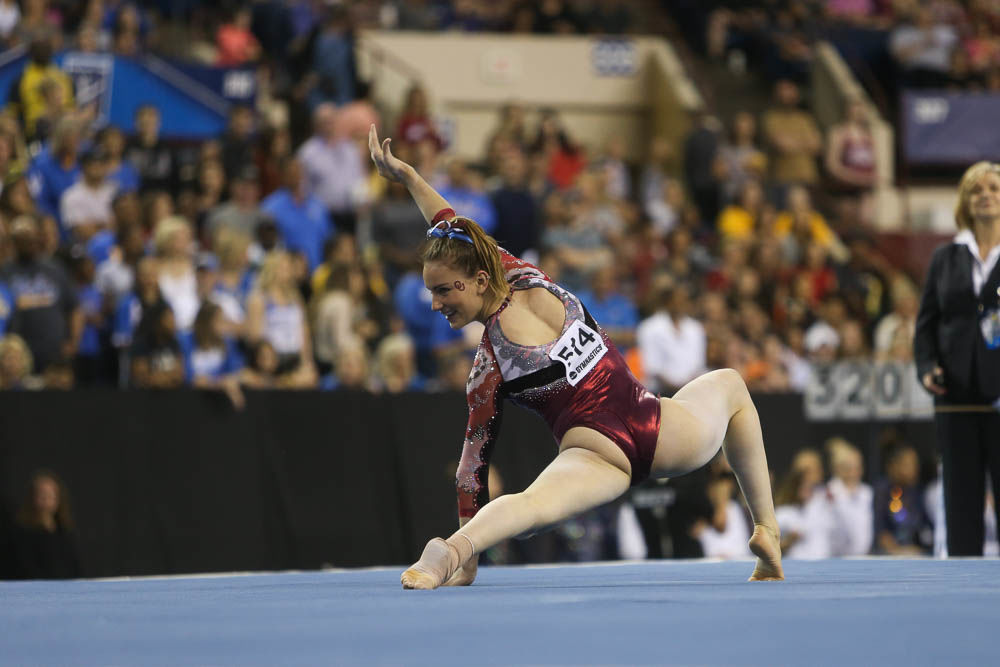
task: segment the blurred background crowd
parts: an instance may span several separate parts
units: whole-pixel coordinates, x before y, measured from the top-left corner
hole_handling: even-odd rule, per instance
[[[454,331],[431,310],[416,254],[427,227],[405,189],[374,175],[365,142],[373,122],[400,158],[410,163],[462,213],[476,220],[508,250],[535,263],[582,299],[649,388],[667,394],[708,369],[735,367],[754,392],[801,392],[809,382],[811,363],[844,360],[910,361],[920,278],[880,254],[872,232],[875,150],[870,120],[861,101],[849,101],[841,122],[824,132],[803,102],[810,94],[809,65],[817,39],[846,30],[862,36],[875,73],[908,85],[1000,90],[1000,9],[988,0],[771,0],[759,2],[616,2],[609,0],[356,0],[261,0],[254,2],[0,0],[0,45],[28,50],[28,63],[9,91],[0,121],[0,390],[195,387],[222,390],[239,409],[247,387],[378,392],[463,391],[480,331]],[[641,160],[628,160],[619,136],[574,136],[553,108],[532,108],[513,100],[498,114],[494,131],[476,159],[457,156],[424,88],[416,84],[392,108],[376,104],[356,65],[354,46],[359,29],[494,31],[539,34],[632,34],[664,27],[686,36],[689,57],[757,80],[754,101],[730,100],[698,112],[682,143],[651,135]],[[790,555],[814,556],[932,549],[931,513],[913,449],[897,441],[886,450],[884,481],[872,489],[863,484],[860,453],[846,442],[803,454],[777,492]],[[166,141],[155,98],[136,108],[133,131],[95,123],[96,108],[76,105],[72,81],[52,59],[62,49],[130,57],[151,53],[216,65],[253,67],[259,87],[255,104],[230,108],[225,132],[204,142]],[[681,528],[670,528],[673,555],[744,555],[746,538],[730,532],[747,529],[731,477],[721,462],[676,490]],[[660,555],[641,507],[622,523],[645,533],[644,548]],[[889,109],[898,91],[880,87]],[[52,490],[35,483],[34,498]]]
[[[31,61],[11,89],[0,132],[2,305],[1,387],[134,386],[236,385],[370,389],[460,389],[477,332],[462,337],[427,310],[415,258],[425,225],[405,193],[373,176],[365,147],[367,127],[376,122],[402,159],[409,161],[462,212],[477,220],[511,252],[526,256],[581,296],[652,388],[667,392],[712,367],[736,367],[755,391],[800,391],[808,380],[808,361],[844,358],[909,360],[917,296],[914,278],[881,257],[868,233],[875,150],[863,105],[851,104],[844,121],[824,134],[801,101],[809,85],[790,63],[778,70],[771,103],[759,114],[740,108],[725,119],[702,111],[682,145],[650,136],[645,159],[627,163],[619,137],[570,135],[554,109],[507,105],[477,160],[455,156],[432,116],[426,92],[417,85],[394,108],[376,109],[351,57],[354,30],[372,23],[403,28],[576,32],[633,28],[639,17],[627,4],[576,3],[360,3],[260,2],[226,11],[195,2],[183,7],[117,2],[65,3],[29,2],[20,16],[13,2],[7,41],[26,45]],[[137,109],[132,136],[113,126],[93,127],[94,108],[76,108],[70,80],[50,59],[59,44],[86,50],[156,49],[182,27],[189,27],[190,53],[222,65],[259,63],[259,76],[270,80],[254,106],[234,106],[222,136],[195,144],[161,139],[159,110],[153,101]],[[735,13],[721,9],[705,16],[712,55],[748,42],[747,53],[783,51],[778,33],[753,31],[759,12],[774,11],[779,26],[812,5],[790,1]],[[872,3],[869,21],[886,21],[888,9]],[[837,19],[834,2],[815,21]],[[772,54],[749,59],[774,68]]]

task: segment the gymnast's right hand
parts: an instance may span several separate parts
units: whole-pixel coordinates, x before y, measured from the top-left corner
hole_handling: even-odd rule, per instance
[[[448,581],[443,584],[445,586],[469,586],[475,579],[477,574],[478,562],[478,555],[474,555],[466,564],[458,569]]]
[[[389,180],[405,184],[406,171],[413,169],[409,165],[392,155],[390,147],[391,138],[387,138],[380,143],[375,125],[371,124],[369,135],[369,147],[372,159],[380,175]]]

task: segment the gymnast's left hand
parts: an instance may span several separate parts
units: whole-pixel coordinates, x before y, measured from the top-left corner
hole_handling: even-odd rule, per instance
[[[478,556],[475,555],[463,566],[458,569],[447,582],[442,585],[446,586],[469,586],[475,579],[477,574],[478,564]]]
[[[375,125],[371,124],[369,134],[369,146],[371,157],[380,175],[388,180],[406,184],[407,172],[412,170],[411,166],[395,157],[390,150],[390,137],[380,142]]]

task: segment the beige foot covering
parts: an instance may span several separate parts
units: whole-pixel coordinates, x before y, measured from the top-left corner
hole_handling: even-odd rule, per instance
[[[460,556],[456,548],[441,538],[434,538],[426,546],[419,560],[402,574],[401,581],[404,589],[435,589],[450,578],[458,568],[460,561]]]
[[[777,581],[784,580],[783,570],[781,562],[780,535],[776,530],[758,523],[754,528],[754,532],[749,542],[749,546],[752,552],[758,557],[755,570],[748,581]]]

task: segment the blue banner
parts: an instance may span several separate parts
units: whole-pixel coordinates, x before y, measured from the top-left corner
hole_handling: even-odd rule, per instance
[[[123,58],[104,53],[62,52],[54,60],[73,80],[78,105],[97,103],[99,125],[111,123],[130,133],[134,132],[134,112],[143,104],[153,104],[161,110],[161,134],[168,139],[201,139],[218,136],[225,128],[229,108],[234,104],[252,104],[256,95],[256,80],[252,68],[219,68],[176,63],[149,56],[138,59]],[[4,104],[28,60],[21,48],[0,54],[0,95]]]
[[[932,91],[906,91],[903,96],[902,103],[904,161],[916,165],[966,165],[981,160],[1000,161],[1000,133],[996,130],[1000,117],[1000,95],[987,93]]]

